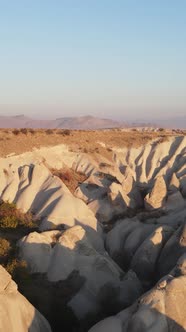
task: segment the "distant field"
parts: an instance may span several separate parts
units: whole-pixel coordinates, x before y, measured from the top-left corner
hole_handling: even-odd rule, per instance
[[[112,154],[112,147],[137,147],[142,145],[153,139],[159,138],[161,140],[166,140],[168,136],[182,135],[186,133],[182,132],[173,132],[162,130],[157,132],[149,131],[141,132],[134,129],[124,131],[120,129],[102,130],[91,131],[77,130],[61,130],[50,129],[46,130],[20,129],[0,129],[0,156],[3,157],[12,153],[19,154],[30,151],[34,148],[39,148],[45,146],[52,146],[60,144],[67,144],[72,151],[86,152],[93,154],[99,153],[108,158],[110,158]]]

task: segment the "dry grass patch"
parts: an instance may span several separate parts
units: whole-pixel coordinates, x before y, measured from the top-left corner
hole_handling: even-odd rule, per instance
[[[77,188],[79,184],[85,181],[87,177],[85,174],[78,172],[77,172],[72,169],[68,168],[56,169],[52,168],[50,170],[53,175],[59,177],[62,181],[68,188],[71,192],[72,193],[74,193],[75,189]]]

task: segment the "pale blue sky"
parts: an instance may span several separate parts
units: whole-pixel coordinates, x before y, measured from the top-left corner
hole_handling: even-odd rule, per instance
[[[45,117],[68,116],[90,114],[98,116],[124,119],[128,117],[138,118],[166,116],[182,115],[186,114],[186,0],[180,0],[29,0],[0,0],[0,113],[14,114],[21,113],[36,116],[41,118]]]

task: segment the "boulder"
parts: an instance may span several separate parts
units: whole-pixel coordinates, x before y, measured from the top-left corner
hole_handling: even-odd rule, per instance
[[[52,246],[56,241],[57,236],[60,236],[61,232],[59,231],[46,231],[48,232],[40,233],[36,232],[32,232],[20,240],[18,241],[17,245],[19,248],[19,254],[20,258],[27,262],[28,267],[32,274],[33,273],[47,273],[52,254]]]
[[[167,193],[167,189],[165,181],[163,177],[164,176],[158,176],[155,180],[151,192],[146,195],[145,200],[145,208],[148,210],[158,209],[163,208],[166,200]]]

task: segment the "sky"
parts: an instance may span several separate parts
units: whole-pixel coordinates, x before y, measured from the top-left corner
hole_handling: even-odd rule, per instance
[[[139,119],[181,116],[186,115],[186,0],[180,0],[16,0],[0,1],[0,114],[14,115],[22,113],[28,116],[43,118],[53,118],[61,116],[80,116],[89,114],[96,116],[124,120],[128,118]]]

